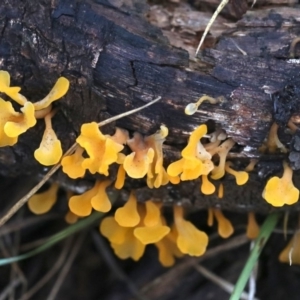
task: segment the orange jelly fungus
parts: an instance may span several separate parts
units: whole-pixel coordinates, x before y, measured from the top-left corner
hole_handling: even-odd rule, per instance
[[[225,167],[225,171],[230,174],[234,176],[236,180],[236,184],[239,185],[243,185],[248,182],[249,177],[248,173],[244,171],[235,171],[235,170],[231,168],[232,164],[232,162],[226,162]]]
[[[226,158],[230,149],[234,146],[235,142],[231,139],[228,139],[215,149],[213,154],[218,154],[220,159],[219,161],[219,165],[215,167],[214,168],[211,173],[211,178],[215,180],[219,179],[223,177],[225,173],[225,168]]]
[[[200,140],[207,132],[207,126],[203,124],[193,131],[189,139],[188,145],[185,147],[181,153],[182,157],[181,159],[172,163],[168,166],[167,171],[168,175],[175,178],[180,175],[180,180],[192,180],[197,178],[202,175],[208,175],[213,168],[213,164],[211,160],[211,156],[204,148],[200,141]]]
[[[224,187],[223,183],[220,183],[218,190],[218,198],[221,199],[224,197]]]
[[[70,178],[74,179],[79,178],[84,176],[86,171],[82,166],[83,160],[84,162],[84,158],[82,155],[84,151],[83,147],[77,146],[76,150],[75,150],[74,154],[63,157],[61,163],[63,172],[67,174]]]
[[[249,239],[253,239],[257,238],[258,235],[260,230],[259,226],[256,221],[255,214],[253,212],[249,212],[248,215],[248,221],[246,234]]]
[[[65,221],[69,224],[73,224],[77,222],[79,218],[79,217],[70,211],[69,210],[65,216]]]
[[[21,108],[22,113],[16,112],[12,105],[10,101],[5,101],[0,97],[0,147],[7,146],[11,146],[17,143],[19,135],[23,133],[36,124],[36,120],[34,116],[34,110],[32,102],[26,102],[23,108]]]
[[[297,231],[287,245],[280,254],[279,257],[279,261],[285,263],[289,263],[290,265],[297,264],[295,265],[300,265],[300,235],[299,231]]]
[[[57,198],[57,193],[59,186],[57,183],[53,183],[48,190],[45,191],[41,193],[36,194],[31,197],[28,202],[28,206],[31,212],[35,214],[43,214],[48,212],[53,206],[56,202]]]
[[[115,213],[115,219],[120,226],[125,227],[133,227],[139,224],[140,220],[140,217],[137,206],[137,200],[133,192],[132,192],[128,200],[123,207],[117,209]]]
[[[72,212],[78,216],[84,217],[85,216],[89,216],[91,213],[93,208],[98,211],[103,212],[108,212],[111,208],[111,204],[105,190],[106,188],[111,182],[107,180],[102,182],[97,180],[93,188],[80,195],[70,197],[69,202],[69,207]]]
[[[169,267],[173,265],[174,265],[176,256],[178,259],[184,255],[179,249],[177,246],[177,242],[176,244],[178,234],[175,226],[172,226],[172,228],[170,232],[161,240],[155,243],[156,248],[157,247],[159,254],[159,260],[161,264],[165,267]]]
[[[205,95],[201,96],[203,97],[198,98],[200,99],[195,103],[191,103],[186,106],[185,110],[185,114],[189,115],[193,115],[197,110],[200,105],[205,101],[209,101],[211,104],[215,104],[219,101],[218,100],[212,97]]]
[[[7,71],[1,70],[0,71],[0,91],[8,96],[19,104],[23,106],[27,100],[25,97],[18,93],[22,89],[19,87],[10,87],[10,75]]]
[[[135,237],[139,240],[145,245],[158,242],[170,232],[170,227],[163,225],[164,221],[163,221],[161,216],[160,207],[156,204],[150,200],[145,203],[146,209],[146,213],[142,223],[145,226],[139,226],[134,229],[134,233]]]
[[[208,237],[206,233],[199,230],[190,222],[183,219],[183,208],[180,206],[174,206],[174,219],[177,231],[178,231],[177,245],[180,251],[185,254],[189,254],[191,256],[200,256],[204,254],[206,250],[208,243]]]
[[[291,205],[297,202],[299,198],[299,190],[293,185],[292,178],[293,172],[287,162],[283,162],[283,167],[284,169],[282,178],[275,176],[269,179],[263,191],[262,196],[267,202],[276,207],[280,207],[286,204]]]
[[[55,164],[59,162],[62,156],[62,152],[61,143],[58,139],[53,129],[52,128],[52,121],[51,123],[52,114],[48,114],[45,118],[45,124],[46,126],[45,131],[43,135],[41,143],[38,149],[34,151],[34,156],[37,161],[41,164],[46,166],[50,166]]]
[[[147,173],[154,158],[155,153],[153,148],[148,145],[141,134],[135,132],[133,138],[127,141],[127,144],[133,152],[125,157],[124,161],[123,166],[127,174],[132,178],[143,178]]]
[[[233,234],[234,230],[234,229],[231,223],[223,214],[221,210],[213,208],[209,209],[209,214],[208,225],[211,226],[213,225],[212,217],[212,213],[213,214],[217,221],[218,225],[218,231],[219,235],[223,238],[227,238]]]
[[[81,132],[80,136],[76,140],[79,145],[86,150],[89,157],[84,159],[82,163],[82,167],[89,170],[93,175],[97,172],[104,175],[108,176],[108,169],[111,164],[117,161],[118,157],[118,153],[123,150],[124,146],[114,141],[111,136],[102,134],[98,127],[98,124],[95,122],[91,122],[93,123],[83,124],[81,128]]]
[[[202,175],[202,181],[201,188],[201,192],[206,195],[210,195],[214,193],[216,188],[215,188],[214,184],[213,184],[208,180],[208,176],[206,175]]]

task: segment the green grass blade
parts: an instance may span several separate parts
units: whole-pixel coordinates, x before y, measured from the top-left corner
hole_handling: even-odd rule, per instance
[[[258,237],[255,242],[255,246],[254,246],[246,263],[242,271],[236,284],[233,292],[229,300],[239,300],[251,275],[251,273],[258,259],[263,248],[270,236],[278,221],[280,215],[279,213],[275,213],[269,215],[266,219],[261,228],[260,233]]]
[[[104,214],[98,212],[94,212],[93,214],[86,218],[82,220],[81,220],[74,224],[69,226],[65,229],[52,236],[42,245],[26,253],[17,256],[1,259],[0,260],[0,266],[6,265],[15,262],[23,260],[33,256],[44,251],[60,241],[77,232],[91,225],[96,221],[100,219]]]

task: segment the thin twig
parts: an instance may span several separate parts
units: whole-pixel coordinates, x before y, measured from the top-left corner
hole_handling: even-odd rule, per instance
[[[29,290],[24,294],[20,300],[24,300],[31,299],[32,296],[37,292],[55,275],[61,267],[62,265],[65,261],[67,254],[68,254],[72,244],[71,242],[73,238],[72,235],[71,237],[67,239],[65,244],[57,260],[53,266],[36,284]]]
[[[194,268],[206,278],[211,281],[217,285],[225,291],[230,294],[231,294],[234,289],[234,285],[231,283],[216,275],[204,267],[200,265],[194,265]],[[241,299],[245,300],[249,300],[249,295],[245,292],[243,292],[241,296]],[[256,298],[252,298],[252,300],[259,300]]]
[[[177,284],[184,275],[186,273],[196,264],[207,259],[224,252],[238,247],[245,244],[250,240],[243,234],[230,239],[227,242],[208,250],[203,256],[197,258],[187,257],[171,269],[145,286],[143,287],[142,291],[143,295],[147,295],[154,292],[155,300],[162,296],[160,292],[162,290],[166,291],[166,287],[170,287],[170,291],[173,286]]]
[[[77,255],[81,247],[86,233],[84,232],[79,235],[71,252],[56,281],[48,297],[47,296],[47,300],[53,300],[57,299],[56,296],[59,291],[59,290],[73,263],[73,262]]]
[[[61,160],[60,162],[53,166],[46,175],[42,178],[40,182],[35,186],[23,197],[0,219],[0,227],[8,221],[23,205],[27,203],[30,198],[38,191],[61,166]],[[137,112],[148,107],[153,104],[157,102],[161,99],[161,97],[157,97],[157,98],[144,105],[140,107],[118,115],[110,118],[99,123],[98,124],[99,127],[103,126],[119,119]],[[73,153],[77,146],[77,143],[74,143],[66,152],[63,156],[62,158],[72,153]]]
[[[7,298],[11,291],[15,289],[21,282],[20,278],[18,278],[10,282],[10,284],[4,289],[0,295],[0,300],[4,300],[7,299]]]
[[[196,55],[197,55],[203,43],[205,38],[211,27],[213,23],[217,17],[218,15],[229,1],[230,0],[222,0],[222,1],[217,8],[210,20],[206,27],[204,32],[202,36],[196,51]]]

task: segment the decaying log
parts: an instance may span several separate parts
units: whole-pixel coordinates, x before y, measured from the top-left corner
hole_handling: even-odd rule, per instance
[[[260,161],[248,184],[242,187],[236,187],[233,179],[227,176],[222,180],[225,187],[225,198],[221,201],[215,196],[205,197],[199,193],[199,182],[186,182],[177,186],[161,188],[157,190],[146,189],[142,181],[138,187],[128,180],[126,190],[136,187],[139,200],[150,197],[168,202],[183,201],[195,202],[197,207],[203,207],[218,203],[222,207],[232,209],[271,209],[260,196],[267,177],[280,169],[283,155],[261,155],[258,151],[268,133],[272,120],[274,103],[270,94],[283,90],[287,84],[299,85],[299,60],[290,60],[290,45],[292,40],[300,35],[299,10],[285,9],[276,11],[266,10],[259,14],[249,13],[232,28],[226,31],[213,49],[205,49],[195,61],[190,61],[186,50],[172,46],[161,30],[148,22],[145,15],[149,7],[142,1],[77,0],[27,1],[9,0],[0,4],[0,67],[10,72],[13,85],[21,86],[24,94],[33,102],[45,96],[59,76],[66,76],[71,82],[70,92],[57,104],[59,110],[53,121],[54,128],[65,150],[74,142],[81,125],[86,122],[98,121],[142,105],[158,96],[162,97],[161,101],[147,109],[104,128],[105,132],[113,132],[114,125],[145,134],[153,134],[163,123],[170,129],[165,145],[166,163],[175,160],[184,146],[191,131],[202,123],[207,123],[210,131],[220,127],[238,143],[231,156],[242,169],[252,157],[259,157]],[[44,127],[43,121],[20,137],[18,144],[13,147],[0,148],[0,174],[5,177],[30,176],[40,174],[44,169],[33,159],[33,151],[38,148]],[[195,115],[186,117],[183,110],[187,104],[195,101],[203,94],[224,99],[218,104],[203,103]],[[291,137],[281,128],[280,137],[283,142],[289,144]],[[59,181],[66,186],[70,182],[64,175],[58,174]],[[297,111],[293,119],[297,120]]]

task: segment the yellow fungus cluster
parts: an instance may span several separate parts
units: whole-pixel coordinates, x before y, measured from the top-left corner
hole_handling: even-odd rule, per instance
[[[135,132],[131,138],[126,130],[118,128],[113,136],[101,132],[96,122],[81,125],[81,133],[76,140],[77,146],[74,153],[64,157],[61,162],[63,172],[73,179],[84,177],[87,172],[109,176],[109,167],[115,163],[119,165],[114,187],[121,190],[127,176],[136,179],[145,178],[149,188],[158,188],[169,183],[178,184],[182,181],[201,179],[200,191],[205,195],[210,195],[216,192],[216,185],[210,180],[219,180],[226,174],[234,176],[237,185],[245,185],[249,178],[248,172],[252,170],[257,161],[252,161],[244,171],[236,171],[233,167],[233,163],[227,160],[228,153],[236,143],[232,139],[227,137],[224,131],[220,130],[208,134],[206,125],[202,124],[191,133],[187,145],[181,152],[181,158],[165,168],[163,160],[163,144],[168,134],[168,128],[162,125],[156,133],[148,136]],[[141,258],[147,244],[154,244],[158,250],[159,261],[165,266],[173,265],[176,257],[185,255],[200,256],[205,253],[208,243],[208,236],[184,218],[184,211],[182,206],[177,205],[173,207],[173,224],[169,226],[162,214],[162,205],[150,200],[139,204],[133,192],[123,207],[117,209],[114,216],[105,217],[100,226],[100,231],[110,242],[117,256],[123,259],[130,258],[137,260]],[[11,102],[0,98],[0,147],[15,145],[20,135],[36,124],[37,119],[44,118],[45,130],[39,147],[34,153],[35,159],[45,166],[50,166],[60,162],[62,155],[61,144],[52,127],[52,118],[56,112],[52,109],[52,103],[65,95],[69,88],[69,82],[65,77],[60,77],[48,95],[40,101],[33,103],[20,93],[20,87],[10,86],[10,74],[0,69],[0,92],[5,94],[19,105],[19,111],[15,110]],[[81,217],[89,216],[93,209],[102,212],[109,212],[112,206],[106,190],[112,184],[111,180],[96,181],[93,188],[79,195],[69,195],[69,211],[64,218],[70,224],[74,223]],[[299,190],[292,184],[292,170],[285,161],[282,178],[274,177],[268,180],[262,195],[267,202],[276,207],[294,204],[299,200]],[[36,194],[29,199],[28,206],[33,213],[40,214],[48,212],[56,202],[59,185],[54,182],[46,191]],[[231,223],[218,208],[210,208],[208,212],[208,225],[212,226],[215,218],[218,224],[218,232],[221,237],[228,238],[234,231]],[[273,123],[266,145],[270,154],[279,150],[284,153],[288,152],[277,137],[278,124]],[[299,237],[296,235],[280,256],[280,260],[285,262],[291,259],[291,247],[296,250],[292,256],[295,263],[300,263],[300,259],[297,255],[300,246]],[[184,110],[187,115],[193,115],[204,100],[214,104],[220,101],[204,94],[196,103],[189,104]],[[253,213],[248,213],[247,235],[251,240],[258,235],[259,229]],[[221,199],[224,195],[224,185],[220,182],[216,196]],[[132,151],[127,155],[122,152],[126,145]]]
[[[20,87],[10,87],[10,76],[8,72],[0,69],[0,92],[5,94],[20,105],[20,112],[15,111],[11,102],[0,99],[0,147],[8,146],[12,146],[17,143],[19,136],[30,128],[34,126],[39,118],[45,118],[46,128],[39,149],[36,150],[34,154],[35,158],[42,164],[47,166],[52,165],[58,162],[62,155],[62,151],[60,142],[57,138],[51,124],[51,117],[52,103],[65,95],[69,88],[69,82],[66,78],[62,77],[59,78],[50,92],[46,97],[39,101],[34,103],[28,101],[26,97],[19,93],[21,89]]]
[[[100,232],[109,240],[116,255],[122,259],[131,258],[136,261],[141,258],[145,250],[146,245],[150,244],[154,244],[157,248],[159,252],[159,261],[165,266],[170,266],[174,264],[176,257],[180,257],[185,254],[193,256],[199,256],[205,253],[208,242],[208,236],[203,232],[199,230],[190,222],[185,220],[183,216],[183,208],[180,206],[174,206],[174,223],[171,227],[167,225],[166,221],[161,213],[161,205],[150,200],[143,203],[137,203],[136,196],[132,193],[123,207],[117,209],[115,213],[114,217],[107,217],[102,220],[100,227]]]

